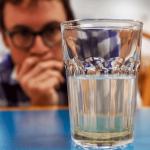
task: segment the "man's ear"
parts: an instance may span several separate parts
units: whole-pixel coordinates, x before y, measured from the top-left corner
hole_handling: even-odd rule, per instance
[[[5,36],[4,30],[1,30],[2,38],[4,43],[6,47],[9,47],[6,35]]]

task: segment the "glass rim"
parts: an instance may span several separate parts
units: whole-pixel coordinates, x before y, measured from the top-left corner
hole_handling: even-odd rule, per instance
[[[114,25],[116,26],[111,26],[111,23],[113,23],[120,24],[118,23],[132,24],[129,26],[129,25],[125,27],[138,27],[140,28],[138,29],[142,29],[143,25],[143,22],[137,20],[129,19],[108,19],[103,18],[101,19],[77,19],[63,22],[62,24],[61,22],[61,27],[65,27],[65,28],[69,27],[73,28],[77,28],[77,26],[72,24],[74,23],[78,23],[78,25],[85,24],[87,24],[88,20],[90,22],[91,20],[91,24],[93,24],[97,22],[98,23],[109,23],[110,25],[107,27],[124,27],[122,26],[118,26]],[[99,25],[100,26],[94,26],[97,27],[103,27]],[[87,25],[86,27],[88,27]],[[90,25],[89,27],[91,27]],[[92,22],[93,21],[95,22]]]

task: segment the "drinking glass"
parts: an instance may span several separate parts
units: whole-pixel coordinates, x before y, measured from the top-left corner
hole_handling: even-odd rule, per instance
[[[67,81],[69,106],[71,130],[71,138],[75,143],[84,147],[112,148],[125,146],[128,144],[133,142],[134,118],[136,103],[137,88],[138,86],[137,81],[140,64],[141,50],[141,41],[143,24],[141,22],[133,20],[96,19],[87,19],[81,20],[68,21],[61,24],[62,39],[63,55],[63,59],[65,64]]]

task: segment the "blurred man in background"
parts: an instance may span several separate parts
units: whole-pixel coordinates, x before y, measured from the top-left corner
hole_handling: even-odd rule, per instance
[[[10,54],[6,55],[3,59],[0,65],[0,75],[1,79],[0,84],[0,106],[5,106],[30,105],[63,105],[67,104],[67,92],[66,87],[65,78],[63,74],[64,69],[62,53],[61,42],[61,38],[60,23],[64,22],[64,21],[73,19],[73,15],[69,5],[69,0],[0,0],[0,21],[2,37],[5,44],[10,50]]]

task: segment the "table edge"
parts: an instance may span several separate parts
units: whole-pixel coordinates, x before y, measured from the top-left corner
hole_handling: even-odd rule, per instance
[[[29,106],[27,107],[0,107],[0,112],[3,111],[39,111],[42,110],[40,111],[45,110],[67,110],[70,108],[67,106]],[[150,107],[137,107],[137,109],[150,109]]]
[[[45,110],[67,110],[68,108],[68,106],[31,106],[27,107],[0,107],[0,111],[39,111],[42,110],[40,111]]]

